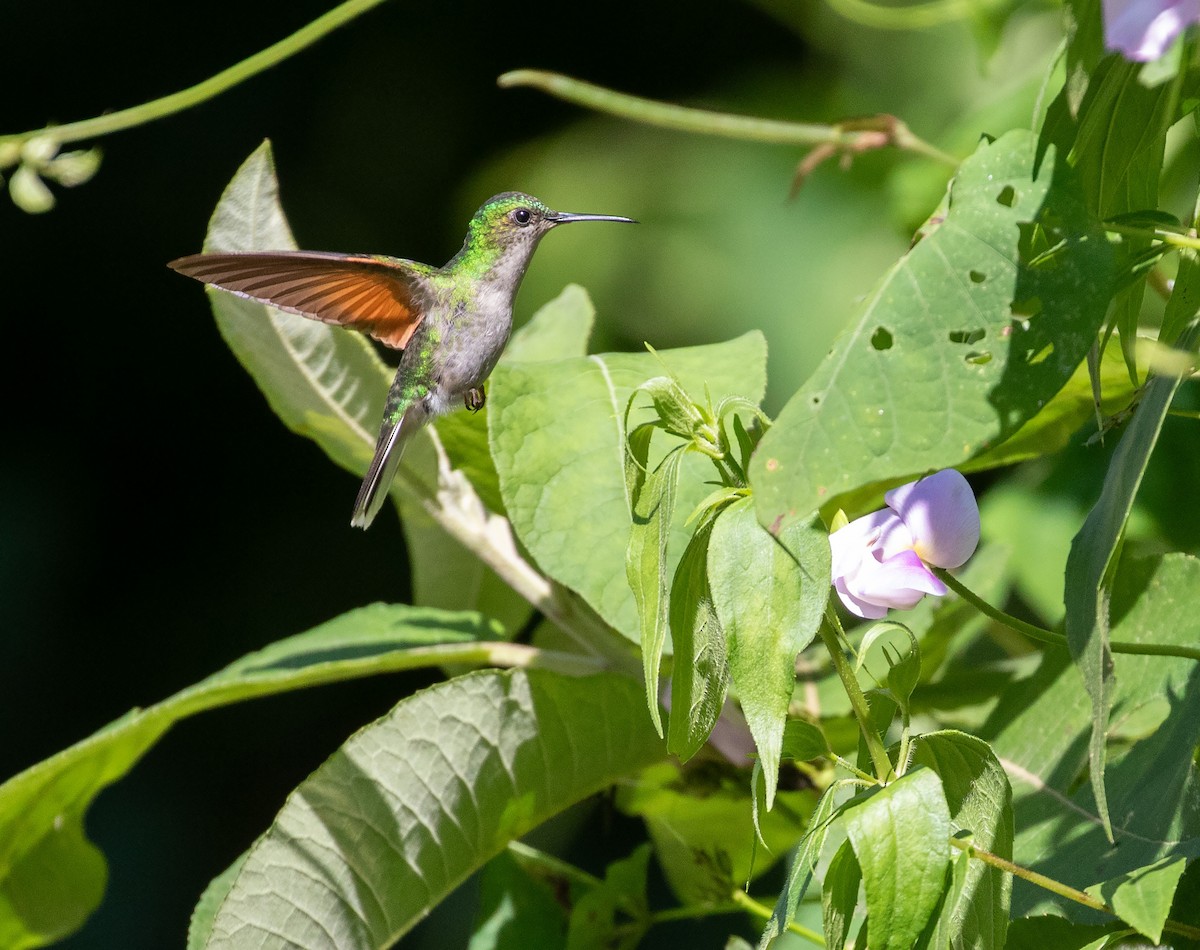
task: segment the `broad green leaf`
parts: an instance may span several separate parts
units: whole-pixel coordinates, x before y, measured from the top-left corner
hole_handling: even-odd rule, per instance
[[[1036,140],[1030,133],[1014,131],[981,148],[963,164],[951,187],[947,214],[892,268],[869,298],[855,327],[841,338],[808,382],[790,400],[755,452],[750,472],[761,522],[768,526],[811,515],[818,507],[835,505],[839,495],[871,482],[887,482],[970,461],[1013,435],[1061,389],[1084,358],[1104,317],[1111,274],[1111,254],[1103,233],[1083,204],[1077,182],[1051,154],[1035,169]]]
[[[656,858],[673,893],[686,905],[726,902],[732,889],[771,870],[777,858],[797,842],[816,801],[812,789],[779,792],[779,807],[760,817],[760,830],[765,847],[756,845],[752,821],[752,802],[744,773],[715,761],[698,760],[683,767],[670,761],[653,765],[619,787],[615,804],[623,813],[643,818],[654,846]]]
[[[572,909],[568,933],[567,950],[633,950],[641,941],[649,912],[646,896],[647,874],[651,849],[649,844],[642,844],[627,858],[612,863],[606,870],[604,881],[581,897]]]
[[[1152,378],[1111,460],[1100,496],[1072,543],[1066,569],[1065,624],[1068,643],[1092,701],[1093,727],[1089,751],[1090,775],[1100,817],[1110,838],[1112,833],[1104,783],[1105,767],[1105,743],[1112,700],[1112,658],[1109,647],[1108,601],[1112,570],[1132,505],[1170,405],[1181,382],[1180,378],[1160,376]],[[1187,351],[1194,351],[1200,330],[1195,324],[1181,342]]]
[[[672,581],[669,609],[670,628],[674,647],[671,681],[670,711],[666,736],[668,750],[686,762],[708,739],[725,703],[730,677],[727,641],[714,605],[707,572],[708,553],[714,522],[710,516],[700,523],[680,559]]]
[[[364,335],[283,311],[215,289],[209,289],[210,302],[222,336],[265,395],[272,408],[291,430],[315,440],[335,462],[356,473],[364,472],[370,460],[383,409],[383,400],[392,374]],[[264,142],[244,163],[224,191],[210,222],[204,248],[207,253],[296,248],[280,203],[270,142]]]
[[[513,362],[539,362],[586,355],[589,341],[595,321],[595,308],[586,290],[575,284],[567,284],[557,297],[540,307],[526,323],[515,330],[502,359]]]
[[[959,467],[964,472],[988,470],[1028,459],[1043,457],[1064,448],[1081,427],[1096,418],[1097,413],[1091,376],[1086,362],[1078,367],[1060,391],[1010,438]],[[1101,395],[1100,412],[1109,415],[1126,408],[1134,398],[1136,392],[1119,349],[1106,347],[1100,359],[1097,376]]]
[[[796,523],[785,529],[786,539],[777,540],[757,522],[751,498],[743,498],[724,508],[716,518],[708,548],[707,571],[713,605],[728,645],[728,661],[733,687],[757,746],[766,782],[766,808],[773,807],[785,723],[794,688],[796,655],[814,639],[829,595],[829,545],[827,532],[819,525]]]
[[[680,466],[686,446],[680,444],[672,448],[653,471],[636,480],[633,495],[632,522],[625,566],[627,578],[637,607],[640,623],[640,637],[647,705],[656,731],[662,734],[659,692],[659,674],[663,649],[669,625],[670,577],[668,570],[667,547],[678,488]],[[648,427],[643,430],[647,449],[649,434],[654,430]],[[639,452],[636,460],[645,465],[647,455]]]
[[[255,844],[213,922],[208,948],[245,947],[248,943],[346,949],[389,947],[449,892],[508,843],[571,804],[661,757],[665,752],[640,711],[640,684],[612,674],[575,678],[540,670],[471,673],[439,684],[401,701],[391,712],[359,732],[293,792],[270,829]]]
[[[758,402],[765,388],[765,345],[760,333],[751,333],[727,343],[640,354],[607,354],[539,363],[502,365],[493,373],[489,399],[489,436],[506,508],[517,535],[545,573],[581,594],[611,626],[636,642],[639,629],[636,605],[630,595],[624,567],[632,517],[625,476],[624,410],[635,388],[668,368],[687,392],[702,392],[707,384],[714,399],[737,393]],[[681,554],[690,534],[682,522],[709,489],[703,476],[688,478],[689,464],[685,461],[671,549]],[[630,429],[655,417],[649,399],[629,417]],[[708,460],[692,459],[709,469]]]
[[[1046,915],[1014,920],[1010,927],[1005,950],[1082,950],[1093,945],[1115,931],[1119,925],[1089,925],[1074,923],[1058,915]]]
[[[1051,651],[1037,674],[1011,686],[982,732],[992,744],[1013,785],[1017,834],[1013,860],[1078,888],[1131,873],[1169,855],[1193,856],[1200,852],[1188,804],[1200,790],[1192,752],[1200,738],[1200,671],[1193,659],[1115,654],[1114,729],[1127,720],[1142,719],[1133,747],[1107,769],[1107,786],[1116,847],[1107,841],[1088,782],[1079,782],[1086,772],[1091,716],[1089,699],[1065,651]],[[1147,558],[1123,557],[1118,568],[1110,603],[1113,641],[1195,647],[1198,631],[1194,605],[1200,601],[1200,560],[1178,554]],[[1014,917],[1052,910],[1074,916],[1079,908],[1027,883],[1016,881],[1012,897]]]
[[[225,669],[155,705],[128,713],[88,738],[0,784],[0,947],[38,947],[63,937],[79,927],[101,901],[106,877],[104,858],[83,833],[84,816],[92,801],[104,788],[123,777],[176,721],[199,712],[244,700],[330,682],[453,661],[483,661],[477,641],[496,637],[499,630],[477,615],[378,604],[350,612],[308,632],[278,642],[238,660]]]
[[[914,763],[928,766],[939,775],[949,812],[952,833],[969,832],[974,845],[1008,860],[1012,858],[1014,830],[1011,788],[1004,769],[988,745],[976,737],[960,732],[947,730],[923,735],[914,740]],[[941,924],[942,934],[956,950],[991,950],[1005,945],[1012,885],[1011,876],[981,861],[971,861],[967,866],[966,875],[956,899],[944,909]]]
[[[1127,872],[1111,880],[1088,888],[1089,893],[1099,897],[1111,906],[1119,917],[1156,944],[1161,941],[1164,924],[1169,914],[1177,886],[1188,862],[1183,856],[1174,855],[1132,872]]]
[[[785,887],[781,892],[757,946],[757,950],[767,950],[795,917],[798,907],[810,884],[825,843],[830,824],[834,817],[836,808],[835,793],[837,786],[830,786],[822,795],[809,819],[807,828],[793,854]],[[767,814],[768,821],[774,812]]]
[[[831,861],[822,886],[823,921],[826,946],[834,950],[841,950],[845,945],[856,906],[861,882],[861,869],[851,843],[848,839],[841,845]]]
[[[950,859],[951,818],[939,776],[930,768],[919,768],[909,772],[891,784],[860,795],[843,806],[842,817],[862,870],[868,917],[869,946],[875,950],[909,950],[919,945],[943,896]]]
[[[528,875],[509,852],[503,852],[489,862],[480,874],[480,906],[476,923],[467,950],[563,950],[566,943],[566,916],[551,886]]]

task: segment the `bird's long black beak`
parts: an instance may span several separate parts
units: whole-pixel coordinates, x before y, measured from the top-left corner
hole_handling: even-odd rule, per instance
[[[638,223],[637,221],[628,217],[596,214],[583,214],[559,212],[555,212],[552,219],[555,224],[568,223],[584,221],[603,221],[623,223]]]

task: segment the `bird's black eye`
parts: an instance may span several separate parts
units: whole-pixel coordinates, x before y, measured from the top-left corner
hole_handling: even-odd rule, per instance
[[[519,225],[523,226],[530,223],[532,216],[530,210],[526,208],[516,208],[511,214],[512,219]]]

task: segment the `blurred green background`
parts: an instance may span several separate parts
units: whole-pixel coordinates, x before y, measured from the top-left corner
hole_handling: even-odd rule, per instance
[[[382,252],[440,264],[459,249],[469,214],[494,191],[526,189],[558,209],[632,215],[639,228],[566,228],[543,243],[517,301],[518,324],[570,281],[587,286],[599,312],[596,350],[713,342],[761,327],[770,345],[768,412],[777,413],[940,197],[950,170],[912,155],[861,155],[848,171],[828,162],[789,200],[797,149],[694,137],[593,116],[528,89],[498,90],[497,75],[520,66],[557,70],[631,93],[717,109],[814,122],[891,111],[936,145],[963,156],[981,135],[1031,124],[1038,87],[1061,33],[1056,5],[1022,5],[1011,18],[906,33],[867,28],[816,2],[709,3],[507,4],[392,0],[277,68],[196,109],[102,141],[106,157],[96,180],[60,195],[56,210],[33,218],[0,200],[5,437],[0,469],[0,777],[7,777],[87,735],[132,706],[151,704],[244,653],[370,601],[408,599],[407,568],[399,521],[383,516],[365,535],[347,525],[358,479],[332,466],[315,446],[285,430],[219,338],[200,287],[166,269],[166,260],[199,250],[209,214],[236,167],[266,136],[273,140],[285,207],[302,248]],[[181,947],[195,897],[268,824],[289,791],[351,733],[427,679],[411,676],[353,683],[208,714],[180,727],[92,809],[88,829],[110,860],[110,888],[102,909],[66,947]],[[332,6],[319,0],[167,6],[142,2],[59,5],[7,0],[0,46],[6,76],[0,131],[14,132],[133,105],[197,82],[291,32]],[[638,832],[611,810],[589,856],[593,868],[627,851]],[[425,928],[404,946],[458,946],[463,938]],[[699,927],[684,936],[692,947],[724,946],[724,933]]]

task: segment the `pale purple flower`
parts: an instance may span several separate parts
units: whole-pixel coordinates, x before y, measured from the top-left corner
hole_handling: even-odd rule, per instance
[[[1106,48],[1118,51],[1131,61],[1148,62],[1158,59],[1188,26],[1200,21],[1200,0],[1103,0],[1103,17]]]
[[[957,470],[947,469],[889,491],[884,497],[888,507],[850,522],[830,536],[833,586],[849,612],[866,619],[882,619],[889,608],[911,609],[927,594],[944,595],[947,588],[929,569],[929,565],[945,568],[959,567],[971,556],[978,544],[980,533],[979,511],[967,480]]]

